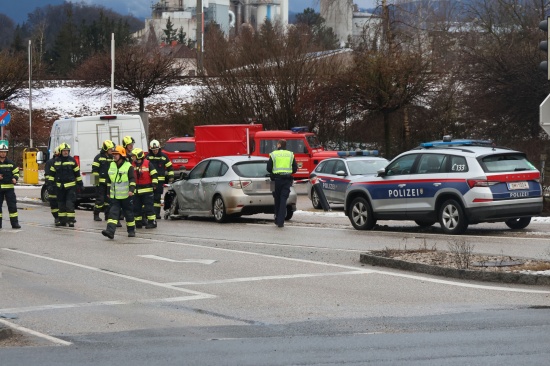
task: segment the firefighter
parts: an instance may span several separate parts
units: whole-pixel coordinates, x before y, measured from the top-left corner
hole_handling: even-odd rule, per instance
[[[51,169],[56,159],[60,155],[59,146],[54,149],[54,154],[52,158],[46,161],[44,171],[46,188],[48,193],[48,200],[50,205],[50,209],[51,213],[54,218],[54,223],[57,224],[60,222],[58,216],[59,208],[56,191],[55,178],[52,173]]]
[[[106,230],[101,231],[103,235],[113,240],[120,215],[123,210],[126,222],[128,237],[135,237],[135,224],[133,212],[133,197],[136,186],[134,169],[132,165],[126,158],[126,151],[122,146],[118,145],[112,150],[113,161],[110,165],[108,172],[108,176],[107,183],[110,184],[110,191],[109,195],[110,201],[110,208],[108,221]]]
[[[146,158],[153,163],[158,173],[158,185],[154,192],[154,206],[156,219],[161,219],[160,211],[161,209],[161,200],[164,189],[164,182],[172,183],[174,179],[174,173],[172,163],[166,154],[160,151],[160,143],[156,140],[152,140],[150,143],[150,148],[149,153]]]
[[[96,155],[92,164],[92,173],[95,179],[96,185],[96,194],[93,215],[95,221],[103,221],[100,217],[101,212],[105,212],[105,218],[107,221],[109,209],[108,193],[107,176],[110,165],[113,160],[111,153],[112,150],[115,146],[111,140],[105,140],[102,145],[100,152]]]
[[[17,201],[14,186],[17,182],[19,178],[19,170],[14,162],[7,158],[8,150],[8,140],[0,140],[0,230],[2,226],[2,209],[4,198],[6,201],[11,225],[13,229],[20,229],[21,227],[18,221]]]
[[[74,227],[75,221],[76,191],[78,186],[79,189],[83,189],[83,184],[79,166],[75,159],[70,154],[70,146],[66,143],[59,144],[60,155],[55,160],[50,170],[54,177],[54,181],[56,185],[56,192],[59,208],[58,216],[59,222],[55,226],[65,226]]]
[[[126,158],[130,161],[132,153],[132,151],[134,148],[135,140],[130,136],[126,136],[123,138],[122,145],[125,149],[126,153]]]
[[[147,222],[145,228],[150,229],[157,227],[153,201],[154,194],[153,193],[158,185],[157,171],[153,163],[146,159],[143,150],[136,147],[132,152],[134,159],[133,164],[136,181],[136,189],[134,197],[134,218],[136,222],[136,227],[141,229],[143,220],[142,213],[146,215]]]

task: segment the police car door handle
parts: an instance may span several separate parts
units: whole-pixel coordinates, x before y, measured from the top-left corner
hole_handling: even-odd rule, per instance
[[[398,187],[401,188],[405,187],[407,185],[405,184],[399,184]]]

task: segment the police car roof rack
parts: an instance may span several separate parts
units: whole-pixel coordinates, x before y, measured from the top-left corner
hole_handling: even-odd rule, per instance
[[[490,140],[481,140],[463,139],[459,139],[453,140],[450,135],[445,135],[441,141],[435,141],[423,143],[420,144],[420,147],[425,148],[437,147],[442,146],[482,146],[495,147],[494,141]]]
[[[379,152],[378,150],[356,150],[354,151],[339,151],[337,152],[337,156],[341,157],[360,156],[378,156]]]

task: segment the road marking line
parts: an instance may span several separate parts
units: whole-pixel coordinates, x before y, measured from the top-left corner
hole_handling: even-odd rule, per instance
[[[179,287],[175,287],[161,283],[131,276],[117,273],[105,270],[98,268],[67,261],[44,256],[13,249],[6,248],[2,248],[2,250],[38,258],[51,261],[69,265],[90,270],[113,276],[123,278],[129,280],[147,284],[181,292],[185,292],[194,295],[202,296],[206,299],[207,298],[215,298],[215,295],[208,294],[196,291],[184,289]]]
[[[53,310],[68,309],[83,308],[87,307],[112,306],[139,304],[169,303],[204,299],[204,297],[199,295],[194,296],[176,297],[171,298],[149,299],[142,300],[120,301],[104,301],[84,303],[62,304],[48,305],[13,308],[0,309],[0,313],[4,313],[17,314],[31,312]]]
[[[2,319],[0,319],[0,323],[2,323],[10,327],[19,331],[33,335],[47,340],[53,343],[66,346],[72,345],[72,342],[65,341],[61,339],[29,329],[15,324]]]
[[[371,270],[357,270],[357,271],[326,273],[297,274],[291,275],[260,276],[256,277],[234,278],[230,279],[218,280],[207,281],[185,282],[179,282],[167,283],[174,286],[195,285],[221,284],[228,283],[233,283],[248,282],[268,280],[292,279],[299,278],[322,277],[332,276],[349,275],[375,273]]]
[[[212,260],[194,259],[176,260],[168,258],[158,256],[154,255],[137,255],[140,257],[170,262],[179,263],[193,263],[206,264],[208,265],[217,262],[217,260]]]

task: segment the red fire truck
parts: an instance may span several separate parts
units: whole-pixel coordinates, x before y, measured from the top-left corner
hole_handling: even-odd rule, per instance
[[[181,169],[189,170],[200,161],[206,158],[217,156],[249,154],[255,156],[267,156],[276,148],[278,140],[283,139],[287,140],[287,149],[294,152],[298,168],[295,178],[300,179],[308,178],[310,173],[321,160],[336,156],[336,151],[325,151],[314,133],[310,132],[304,127],[296,127],[289,130],[282,130],[264,131],[262,124],[240,124],[236,125],[211,125],[195,126],[195,151],[172,153],[165,146],[164,151],[170,158],[176,170]],[[174,140],[170,139],[167,144]]]

